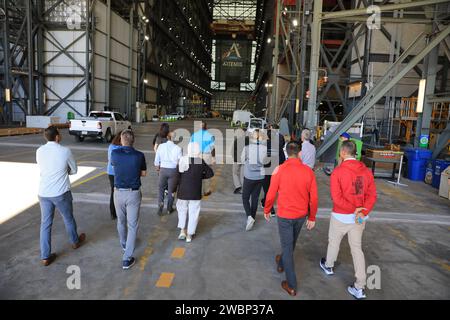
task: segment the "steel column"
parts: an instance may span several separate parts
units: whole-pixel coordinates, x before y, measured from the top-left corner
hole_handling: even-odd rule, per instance
[[[310,95],[308,103],[308,110],[306,122],[306,128],[313,129],[316,123],[315,123],[314,119],[316,111],[317,96],[318,86],[318,75],[319,67],[320,51],[321,23],[322,5],[322,1],[314,0],[314,9],[311,36],[312,47],[311,50],[310,75],[309,82],[309,87]]]

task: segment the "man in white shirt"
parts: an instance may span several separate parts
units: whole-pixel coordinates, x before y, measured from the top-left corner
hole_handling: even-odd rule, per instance
[[[315,165],[316,152],[316,148],[315,147],[310,141],[311,137],[311,133],[309,129],[304,129],[302,132],[301,136],[302,144],[302,148],[301,159],[304,164],[308,166],[313,170]]]
[[[40,170],[40,181],[38,194],[40,203],[41,211],[40,245],[42,262],[44,266],[50,265],[56,258],[56,254],[51,252],[51,230],[54,216],[55,208],[57,208],[63,218],[64,223],[74,250],[79,248],[84,241],[86,237],[84,233],[78,235],[76,222],[73,215],[72,195],[70,189],[70,184],[69,175],[77,174],[77,165],[69,148],[60,145],[61,135],[56,127],[50,126],[43,132],[48,143],[38,148],[36,155],[36,160]]]
[[[157,150],[155,157],[154,164],[159,173],[158,190],[159,188],[158,201],[158,215],[163,215],[164,199],[164,191],[168,189],[168,196],[167,211],[169,215],[174,211],[173,207],[174,197],[174,193],[178,185],[179,175],[177,168],[178,163],[182,155],[182,149],[171,141],[173,140],[174,133],[170,132],[167,138],[167,142],[160,145]]]

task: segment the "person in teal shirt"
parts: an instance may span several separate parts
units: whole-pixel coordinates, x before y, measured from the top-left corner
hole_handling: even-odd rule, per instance
[[[201,154],[201,158],[205,161],[205,163],[213,169],[213,165],[215,162],[215,151],[214,144],[215,140],[214,136],[209,133],[207,129],[207,123],[204,121],[202,121],[202,128],[193,134],[190,141],[192,143],[197,143],[200,147]],[[204,179],[202,183],[203,185],[203,195],[206,196],[210,195],[212,193],[211,186],[211,179]]]

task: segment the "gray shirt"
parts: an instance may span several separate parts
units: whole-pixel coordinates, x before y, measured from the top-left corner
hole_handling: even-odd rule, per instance
[[[69,175],[77,174],[77,166],[73,156],[69,148],[62,146],[58,143],[54,142],[48,142],[48,143],[38,148],[36,152],[36,160],[40,170],[40,182],[38,195],[42,197],[56,197],[61,195],[70,190],[70,184]]]
[[[259,180],[264,179],[265,173],[264,165],[267,155],[267,147],[263,144],[257,144],[253,142],[250,142],[249,146],[245,146],[242,152],[241,157],[241,161],[244,165],[244,178],[251,180]]]
[[[301,159],[303,163],[313,169],[315,165],[316,150],[315,146],[308,141],[304,141],[302,144]]]

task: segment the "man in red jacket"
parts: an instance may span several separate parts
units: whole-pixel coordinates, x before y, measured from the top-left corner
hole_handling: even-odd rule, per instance
[[[301,155],[301,145],[296,142],[291,142],[286,145],[286,150],[289,158],[281,165],[276,168],[273,173],[268,193],[266,197],[264,211],[266,220],[270,222],[270,215],[277,193],[278,197],[277,203],[278,205],[278,223],[282,254],[276,256],[277,270],[280,273],[285,271],[287,281],[282,281],[281,286],[286,291],[292,296],[296,296],[297,284],[294,263],[294,251],[299,234],[303,224],[308,216],[306,224],[308,230],[314,229],[315,223],[315,219],[318,207],[318,199],[316,179],[314,174],[310,167],[303,164],[300,159]]]
[[[319,265],[328,276],[334,274],[333,268],[339,252],[339,248],[342,239],[347,233],[355,270],[356,283],[348,287],[348,292],[357,299],[362,299],[366,298],[364,289],[366,284],[366,271],[364,255],[362,249],[362,235],[369,212],[372,210],[377,198],[375,182],[371,171],[362,163],[355,158],[357,149],[355,143],[351,141],[346,141],[341,144],[340,155],[342,162],[333,172],[331,176],[331,194],[333,202],[333,210],[331,217],[329,231],[329,240],[326,260],[322,258]]]

